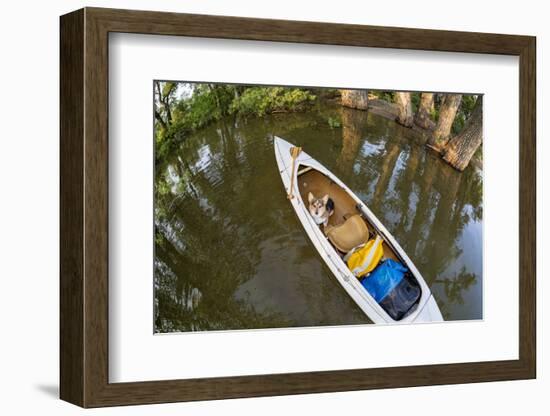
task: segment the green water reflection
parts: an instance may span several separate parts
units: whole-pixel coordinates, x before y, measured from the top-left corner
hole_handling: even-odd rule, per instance
[[[301,114],[284,114],[246,120],[225,119],[202,130],[186,140],[170,159],[156,167],[155,208],[155,332],[264,328],[368,323],[369,321],[332,276],[309,241],[285,196],[273,152],[273,135],[278,135],[300,146],[344,181],[371,209],[394,235],[419,269],[430,287],[446,320],[480,319],[482,314],[482,183],[480,170],[471,166],[464,173],[458,173],[429,152],[404,128],[392,121],[370,113],[336,107],[319,107],[314,111]]]

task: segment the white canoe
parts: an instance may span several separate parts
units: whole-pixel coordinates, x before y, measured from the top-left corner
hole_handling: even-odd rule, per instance
[[[389,232],[370,210],[351,190],[326,168],[306,153],[302,151],[296,159],[293,171],[291,151],[292,144],[275,136],[274,143],[275,153],[278,166],[287,195],[290,190],[292,176],[294,176],[293,185],[293,198],[289,200],[305,230],[318,252],[340,284],[363,311],[374,323],[392,323],[437,322],[443,321],[443,317],[429,288],[422,276],[408,256]],[[398,321],[393,319],[379,303],[370,294],[348,268],[342,257],[327,238],[321,229],[315,222],[309,212],[306,194],[315,190],[322,193],[329,192],[336,205],[335,217],[342,205],[351,204],[362,216],[370,229],[374,229],[383,239],[384,258],[392,258],[399,261],[409,269],[420,289],[421,293],[416,302],[410,309],[407,314]],[[328,191],[322,187],[331,187]]]

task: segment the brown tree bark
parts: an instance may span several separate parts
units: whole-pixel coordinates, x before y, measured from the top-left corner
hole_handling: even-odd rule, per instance
[[[362,110],[367,110],[368,106],[368,90],[356,90],[342,89],[341,92],[341,104],[346,107]]]
[[[398,106],[398,115],[396,121],[400,124],[406,127],[412,127],[413,125],[414,117],[412,109],[411,96],[409,92],[395,92],[395,101]]]
[[[479,96],[477,100],[471,115],[463,129],[459,134],[450,140],[442,151],[443,159],[459,171],[463,171],[468,165],[472,157],[482,142],[482,96]]]
[[[438,121],[432,136],[428,141],[428,145],[439,151],[445,146],[450,136],[452,126],[457,112],[461,102],[462,96],[461,94],[447,94],[444,98],[440,108],[439,117]]]
[[[435,123],[431,118],[431,111],[433,106],[434,100],[434,93],[422,93],[419,107],[415,116],[414,123],[418,126],[424,129],[432,129],[435,127]]]

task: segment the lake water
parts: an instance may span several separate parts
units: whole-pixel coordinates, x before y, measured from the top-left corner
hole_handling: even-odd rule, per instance
[[[333,172],[361,198],[394,236],[424,276],[446,320],[482,319],[482,172],[472,165],[460,174],[423,147],[415,134],[392,121],[368,112],[337,107],[318,107],[308,113],[275,115],[245,120],[225,119],[201,130],[185,140],[167,161],[157,166],[155,184],[155,332],[162,332],[361,324],[370,322],[332,275],[310,242],[287,199],[276,164],[273,146],[273,135],[279,136],[299,146]]]

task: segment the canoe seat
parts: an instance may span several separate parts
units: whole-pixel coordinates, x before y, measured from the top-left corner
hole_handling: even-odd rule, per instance
[[[369,233],[367,225],[360,215],[356,214],[350,217],[342,224],[335,226],[329,226],[325,231],[326,234],[331,243],[340,251],[346,253],[358,246],[367,242],[369,237]]]

